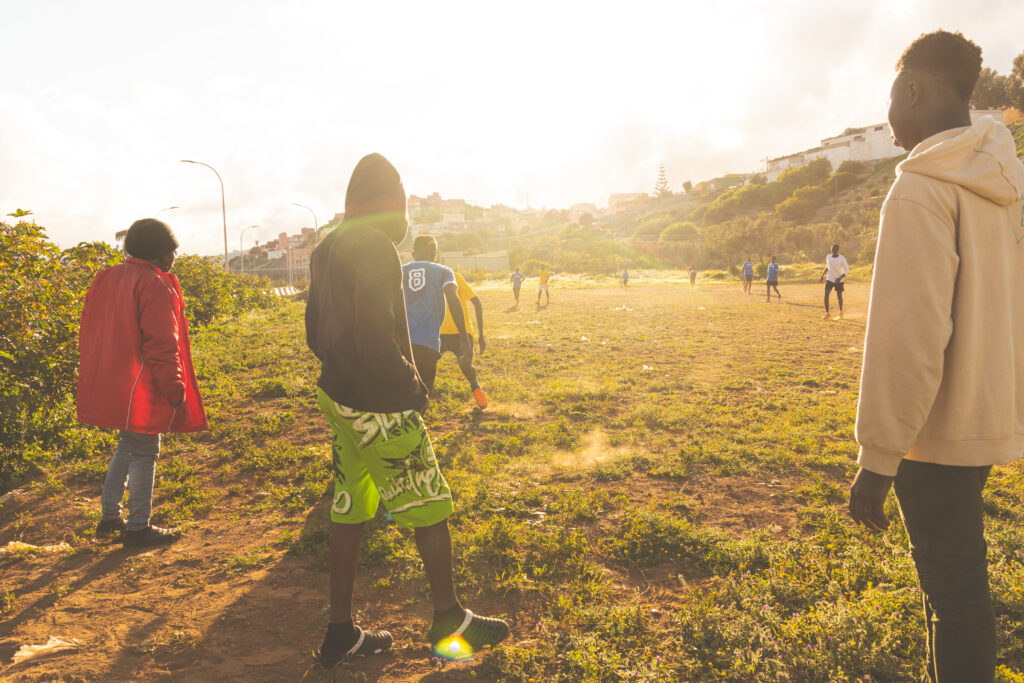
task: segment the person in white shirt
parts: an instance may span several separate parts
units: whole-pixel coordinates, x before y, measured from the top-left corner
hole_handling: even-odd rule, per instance
[[[843,302],[844,278],[849,272],[849,267],[845,257],[839,254],[839,244],[834,244],[830,255],[826,256],[826,264],[818,282],[824,281],[827,275],[825,286],[824,300],[825,312],[822,319],[830,318],[829,303],[831,291],[835,288],[839,309],[839,318],[843,318]]]

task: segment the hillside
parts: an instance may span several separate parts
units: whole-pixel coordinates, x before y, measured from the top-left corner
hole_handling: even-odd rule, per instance
[[[895,176],[895,167],[904,156],[871,164],[849,161],[834,169],[824,160],[788,171],[772,183],[757,175],[749,184],[720,191],[711,190],[650,200],[643,208],[602,218],[600,231],[593,231],[594,240],[630,245],[619,254],[619,262],[635,267],[672,266],[686,268],[693,262],[700,268],[733,268],[748,257],[767,262],[769,255],[777,255],[782,263],[817,261],[833,242],[839,242],[851,263],[869,264],[873,260],[880,206]],[[1017,143],[1018,156],[1024,157],[1024,122],[1009,126]],[[541,249],[557,254],[550,242]],[[576,269],[567,263],[567,271]]]

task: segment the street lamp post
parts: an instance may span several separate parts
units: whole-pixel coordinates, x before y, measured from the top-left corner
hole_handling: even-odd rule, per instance
[[[305,205],[293,202],[292,205],[303,208],[307,209],[312,214],[314,223],[314,247],[319,241],[319,228],[317,219],[314,211],[309,207]]]
[[[319,244],[319,225],[314,211],[309,207],[305,205],[293,202],[292,205],[299,207],[304,208],[310,212],[313,218],[314,224],[314,248]],[[289,271],[289,284],[291,284],[291,271]],[[310,275],[307,271],[306,276]]]
[[[257,225],[252,225],[245,228],[241,231],[239,239],[240,249],[240,273],[244,274],[244,252],[242,244],[242,240],[245,232],[248,230],[261,227]]]
[[[228,247],[227,243],[226,214],[224,188],[223,182],[219,173],[211,166],[203,162],[188,160],[181,160],[182,163],[190,163],[205,166],[214,172],[220,182],[222,201],[222,214],[224,245],[224,263],[225,271],[229,273],[228,262]]]
[[[171,206],[160,209],[153,218],[157,218],[161,213],[165,211],[174,210],[180,208],[179,206]]]

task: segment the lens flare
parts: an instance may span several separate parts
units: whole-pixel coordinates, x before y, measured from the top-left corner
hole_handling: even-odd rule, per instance
[[[438,642],[434,649],[435,656],[450,661],[463,661],[471,659],[474,655],[472,647],[459,635],[452,635]]]

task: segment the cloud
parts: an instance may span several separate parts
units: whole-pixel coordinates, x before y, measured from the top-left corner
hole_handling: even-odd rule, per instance
[[[0,51],[3,64],[33,51],[32,38],[44,30],[53,47],[24,65],[0,86],[0,209],[31,208],[61,244],[111,237],[136,219],[176,204],[182,208],[165,213],[189,251],[216,253],[224,248],[219,183],[208,169],[178,162],[184,157],[211,163],[224,179],[230,249],[236,248],[239,230],[254,223],[264,227],[246,235],[264,240],[310,224],[310,216],[291,202],[311,205],[322,223],[342,208],[350,169],[365,152],[380,151],[397,164],[409,192],[462,196],[475,202],[564,206],[577,201],[604,203],[611,192],[651,191],[659,163],[664,161],[673,187],[730,172],[757,170],[763,158],[799,151],[847,127],[883,121],[894,59],[914,37],[940,26],[961,30],[984,47],[987,64],[1005,72],[1018,49],[1007,18],[1020,15],[1019,0],[988,0],[968,5],[947,0],[878,0],[855,3],[825,3],[808,0],[739,0],[729,3],[673,3],[639,0],[628,7],[526,0],[513,6],[457,1],[441,3],[330,3],[253,0],[242,13],[216,3],[185,0],[155,16],[115,0],[123,20],[111,25],[84,7],[69,6],[64,21],[54,24],[42,3],[21,5]]]

